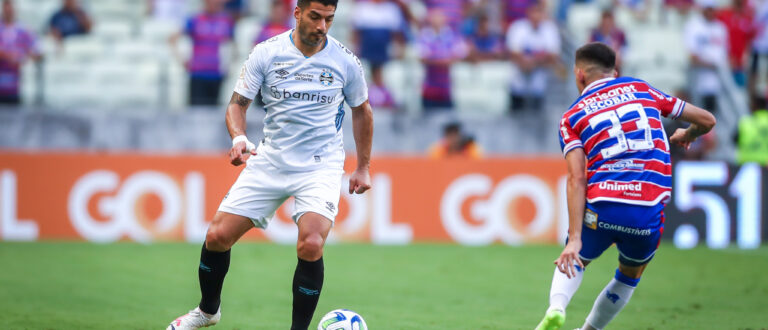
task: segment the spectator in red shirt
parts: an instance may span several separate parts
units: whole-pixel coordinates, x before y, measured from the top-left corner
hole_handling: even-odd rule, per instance
[[[225,74],[219,52],[221,46],[232,41],[234,34],[234,22],[227,12],[223,10],[223,4],[221,0],[205,0],[203,12],[193,16],[187,21],[184,33],[193,41],[192,58],[185,62],[185,66],[190,73],[189,100],[189,105],[215,105],[218,101],[220,88]],[[175,44],[181,35],[177,34],[171,37],[172,51],[180,58]]]
[[[464,21],[471,6],[470,0],[425,0],[424,3],[427,9],[431,13],[436,11],[436,10],[442,13],[443,18],[448,26],[455,32],[459,32]]]
[[[528,8],[537,4],[537,0],[502,0],[501,4],[502,8],[503,22],[503,28],[507,28],[511,24],[520,19],[526,18]]]
[[[745,67],[745,61],[747,54],[747,49],[757,32],[753,23],[755,10],[748,5],[747,0],[733,0],[732,7],[720,10],[717,16],[719,20],[723,22],[728,32],[729,48],[728,50],[730,63],[735,80],[739,86],[745,86],[746,82]]]
[[[448,25],[444,15],[439,9],[432,9],[427,16],[427,25],[420,31],[417,42],[420,57],[425,69],[425,77],[422,87],[422,103],[425,111],[442,110],[449,110],[453,108],[451,88],[450,68],[452,64],[464,58],[466,54],[466,48],[460,36]]]

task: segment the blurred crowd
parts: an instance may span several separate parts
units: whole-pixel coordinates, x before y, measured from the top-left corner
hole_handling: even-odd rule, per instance
[[[571,5],[600,0],[561,0],[548,3],[540,0],[358,0],[348,9],[350,33],[348,40],[369,69],[369,94],[372,105],[378,109],[397,109],[402,106],[384,79],[383,69],[391,60],[401,60],[411,51],[423,66],[424,77],[421,87],[421,107],[425,113],[455,110],[451,68],[456,63],[506,62],[512,64],[508,88],[508,112],[540,111],[544,108],[548,89],[554,83],[567,83],[570,69],[564,43],[571,42],[567,22]],[[685,19],[683,35],[685,45],[669,45],[671,51],[689,53],[689,78],[678,92],[717,114],[724,83],[733,83],[746,93],[753,109],[757,111],[765,102],[767,91],[764,83],[768,70],[768,0],[733,0],[727,3],[709,0],[664,0],[662,14],[673,12]],[[169,38],[171,53],[189,72],[188,105],[215,105],[221,101],[219,93],[228,74],[220,48],[234,41],[237,23],[257,11],[268,12],[252,42],[256,44],[292,28],[295,0],[274,0],[265,8],[252,8],[252,2],[241,0],[203,0],[199,12],[189,14],[187,0],[148,0],[145,5],[147,18],[177,23],[179,30]],[[16,21],[14,7],[16,0],[2,0],[2,23],[0,27],[0,104],[19,104],[19,68],[23,62],[42,58],[35,33]],[[639,23],[647,19],[650,0],[612,0],[608,3],[594,4],[605,8],[589,33],[588,41],[602,41],[618,52],[619,72],[629,48],[642,53],[644,45],[629,45],[629,40],[615,19],[615,10],[620,9],[630,12]],[[95,22],[79,0],[62,0],[60,8],[49,18],[45,31],[58,43],[65,43],[68,37],[90,33]],[[178,41],[183,38],[191,40],[192,54],[187,57],[177,50]],[[722,72],[727,72],[731,81],[723,81]],[[245,54],[234,54],[239,59]]]

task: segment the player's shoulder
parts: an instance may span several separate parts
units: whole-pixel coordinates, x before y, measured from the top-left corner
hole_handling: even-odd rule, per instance
[[[290,42],[291,34],[292,30],[289,30],[274,36],[259,43],[254,46],[254,49],[260,48],[266,50],[272,49],[276,50],[282,48],[286,43],[286,41]]]
[[[578,107],[577,108],[577,104],[575,104],[568,108],[569,109],[565,112],[564,112],[561,118],[561,124],[563,124],[567,122],[570,123],[572,118],[576,115],[579,114],[583,113],[583,109]]]
[[[249,59],[256,60],[261,60],[263,61],[283,51],[286,46],[286,42],[290,42],[290,34],[291,30],[285,32],[272,37],[261,42],[255,45],[252,49],[250,54]]]
[[[665,93],[651,85],[650,83],[644,80],[636,78],[630,77],[621,77],[626,79],[625,82],[633,84],[634,89],[638,92],[644,92],[657,94],[658,98],[665,98],[667,97]]]
[[[331,36],[327,34],[328,42],[328,47],[332,47],[331,50],[333,58],[334,58],[342,62],[346,65],[355,67],[362,66],[362,64],[358,57],[349,48],[339,41]]]

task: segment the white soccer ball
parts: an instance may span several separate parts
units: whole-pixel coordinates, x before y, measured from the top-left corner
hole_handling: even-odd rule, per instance
[[[350,310],[344,309],[337,309],[328,313],[323,317],[318,325],[318,330],[368,330],[366,323],[360,315]]]

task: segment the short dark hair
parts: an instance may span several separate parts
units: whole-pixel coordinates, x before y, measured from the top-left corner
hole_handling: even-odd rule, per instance
[[[444,135],[453,134],[460,134],[461,132],[461,123],[457,122],[450,122],[443,126],[443,133]]]
[[[615,51],[605,44],[600,42],[590,42],[576,50],[575,61],[577,65],[582,64],[586,64],[595,66],[603,71],[611,71],[615,69],[616,55]]]
[[[338,1],[339,0],[298,0],[297,2],[297,6],[301,8],[305,8],[312,2],[317,2],[325,6],[332,6],[337,7]]]

